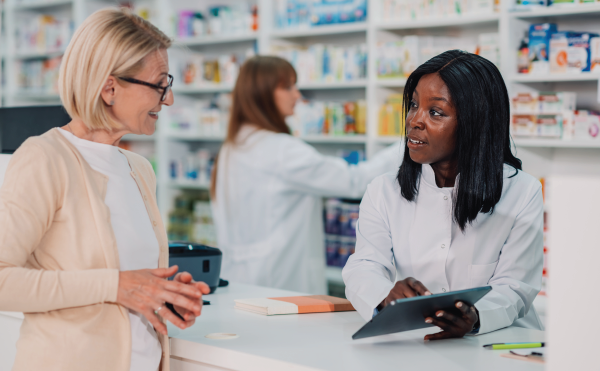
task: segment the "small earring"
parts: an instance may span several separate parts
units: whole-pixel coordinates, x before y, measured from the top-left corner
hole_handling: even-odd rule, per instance
[[[114,104],[114,100],[111,100],[109,104],[111,106],[115,105]]]

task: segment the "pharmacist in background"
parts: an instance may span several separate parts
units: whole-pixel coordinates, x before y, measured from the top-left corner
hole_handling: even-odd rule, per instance
[[[456,312],[441,310],[423,321],[439,326],[444,331],[424,337],[430,340],[485,333],[512,325],[542,330],[543,326],[532,304],[541,287],[543,259],[543,201],[540,181],[521,171],[521,161],[511,153],[509,129],[509,100],[505,84],[499,71],[491,62],[477,55],[455,50],[443,53],[420,66],[408,78],[404,92],[407,143],[400,171],[381,175],[370,184],[360,206],[356,251],[349,259],[343,271],[347,297],[365,320],[369,320],[387,305],[397,299],[440,293],[490,285],[493,290],[474,306],[456,302]]]
[[[233,93],[233,102],[226,140],[219,153],[211,188],[213,214],[217,232],[218,247],[223,251],[222,276],[232,281],[317,294],[326,294],[324,230],[322,197],[361,198],[369,182],[377,176],[398,168],[402,152],[399,144],[387,148],[367,162],[351,165],[341,158],[323,155],[302,140],[291,135],[285,118],[294,114],[294,106],[301,96],[296,86],[296,73],[290,63],[278,57],[257,56],[250,59],[242,66]]]

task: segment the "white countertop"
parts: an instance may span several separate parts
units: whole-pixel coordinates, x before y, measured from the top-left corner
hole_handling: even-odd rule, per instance
[[[258,370],[367,370],[390,368],[408,370],[506,370],[514,371],[527,370],[543,370],[543,365],[500,357],[504,351],[483,350],[482,345],[497,342],[513,342],[544,341],[544,332],[514,327],[479,336],[471,336],[460,339],[424,342],[423,337],[429,333],[438,332],[439,328],[430,328],[354,341],[350,337],[366,322],[355,312],[290,315],[269,317],[234,309],[234,299],[302,295],[298,293],[233,283],[230,287],[217,289],[216,293],[205,297],[212,304],[203,308],[202,314],[193,327],[183,331],[169,325],[172,357],[189,360],[229,369]],[[236,333],[240,338],[228,340],[216,340],[205,338],[208,333]]]

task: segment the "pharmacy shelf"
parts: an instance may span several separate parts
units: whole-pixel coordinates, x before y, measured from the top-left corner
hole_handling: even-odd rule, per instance
[[[344,285],[344,282],[342,276],[342,269],[341,267],[337,267],[327,266],[326,269],[326,278],[328,282],[337,284]]]
[[[210,188],[210,184],[206,183],[201,183],[197,181],[185,180],[172,180],[167,183],[167,185],[172,188],[182,189],[201,190],[209,190]]]
[[[258,36],[258,32],[251,32],[251,33],[232,35],[207,36],[184,38],[177,38],[175,41],[175,45],[186,46],[196,46],[218,44],[226,44],[231,43],[251,41],[255,41]]]
[[[300,38],[314,36],[334,35],[338,34],[361,33],[367,31],[367,22],[357,22],[353,23],[317,26],[308,28],[300,28],[279,30],[275,30],[271,33],[271,37],[276,38]]]
[[[508,14],[512,17],[522,19],[536,18],[557,17],[575,16],[584,15],[596,15],[600,14],[600,3],[593,3],[591,4],[579,4],[555,6],[543,7],[533,7],[521,9],[514,9]]]
[[[215,142],[221,142],[225,140],[224,136],[210,136],[193,134],[185,133],[169,133],[166,137],[173,140],[186,141],[194,141]]]
[[[433,18],[411,21],[388,21],[376,24],[376,29],[392,31],[393,30],[414,29],[433,28],[456,27],[464,27],[476,25],[493,24],[498,22],[501,16],[497,13],[493,13],[491,14],[479,14],[440,18]]]
[[[403,138],[404,137],[394,136],[378,136],[375,141],[380,144],[392,144],[397,143],[397,142],[402,140]]]
[[[514,142],[517,147],[529,147],[552,148],[569,148],[592,149],[596,148],[600,149],[600,139],[583,141],[581,140],[573,140],[551,139],[533,138],[529,139],[523,138],[514,138]]]
[[[205,94],[216,93],[231,92],[233,89],[233,85],[227,84],[208,84],[201,86],[183,86],[173,87],[173,92],[176,94]]]
[[[406,79],[404,78],[380,78],[376,80],[375,84],[380,87],[389,87],[393,88],[398,87],[404,87],[406,83]]]
[[[121,141],[140,142],[151,142],[156,140],[157,136],[156,134],[150,135],[152,136],[144,135],[127,134],[122,137]]]
[[[16,52],[14,56],[14,58],[18,60],[35,59],[41,59],[52,58],[60,56],[64,54],[64,51],[54,51],[50,52],[44,51],[29,51],[25,52]]]
[[[547,83],[556,82],[575,82],[592,81],[596,81],[600,79],[600,74],[594,73],[588,73],[584,72],[577,74],[545,74],[541,75],[529,74],[516,74],[511,78],[512,82],[521,83],[540,83],[549,82]]]
[[[22,100],[45,101],[59,101],[60,97],[58,93],[43,93],[20,91],[12,95],[16,98]]]
[[[338,136],[328,135],[314,135],[312,136],[302,136],[299,138],[308,143],[341,143],[339,144],[346,143],[366,143],[368,138],[364,135],[342,135]]]
[[[40,0],[38,1],[22,1],[14,5],[14,10],[46,10],[52,8],[57,8],[62,7],[69,6],[73,4],[73,0]]]
[[[297,85],[298,89],[303,90],[331,90],[336,89],[367,88],[367,79],[360,79],[352,81],[330,82],[322,82],[300,83]]]

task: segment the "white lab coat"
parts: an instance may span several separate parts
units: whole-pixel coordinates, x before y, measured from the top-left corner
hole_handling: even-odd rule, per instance
[[[479,312],[481,325],[479,335],[512,325],[543,330],[543,326],[532,304],[541,287],[543,256],[543,203],[540,181],[521,171],[510,179],[516,170],[505,164],[502,196],[492,214],[480,214],[463,234],[452,219],[452,188],[437,188],[432,167],[423,164],[418,196],[415,202],[409,202],[401,196],[394,172],[377,177],[369,186],[361,204],[358,223],[356,252],[349,259],[343,271],[347,297],[365,320],[371,320],[375,308],[389,293],[396,280],[412,277],[420,280],[433,294],[489,285],[494,289],[475,305]]]
[[[303,141],[290,135],[274,133],[245,125],[240,132],[235,146],[225,144],[219,154],[217,174],[216,197],[212,204],[213,216],[217,232],[218,247],[223,251],[222,278],[233,281],[316,294],[326,294],[324,233],[322,197],[361,198],[371,180],[384,173],[398,168],[401,157],[401,149],[399,143],[380,152],[373,160],[350,166],[341,158],[325,156]]]

